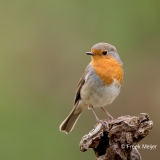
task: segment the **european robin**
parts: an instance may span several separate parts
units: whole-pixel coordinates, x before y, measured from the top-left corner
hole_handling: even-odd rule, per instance
[[[60,126],[60,131],[67,133],[71,132],[75,125],[83,110],[88,107],[91,108],[98,122],[100,120],[99,119],[95,113],[94,108],[97,107],[101,107],[107,114],[111,120],[113,117],[103,108],[107,105],[112,103],[116,98],[119,95],[123,80],[123,69],[122,62],[116,49],[113,45],[106,43],[101,42],[103,43],[98,43],[94,45],[91,49],[91,52],[86,52],[87,55],[91,55],[91,61],[85,70],[79,82],[76,92],[74,100],[74,106],[71,112],[68,117],[64,120]]]

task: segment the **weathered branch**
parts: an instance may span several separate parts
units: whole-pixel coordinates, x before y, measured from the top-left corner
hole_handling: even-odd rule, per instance
[[[103,120],[103,121],[102,125],[101,123],[96,124],[92,130],[87,135],[83,136],[80,142],[80,150],[84,152],[85,150],[86,152],[88,148],[93,148],[97,160],[141,160],[141,157],[139,152],[136,147],[136,146],[142,139],[148,135],[151,130],[153,126],[153,122],[150,120],[149,115],[145,113],[142,113],[137,116],[122,116],[116,119],[112,120]]]

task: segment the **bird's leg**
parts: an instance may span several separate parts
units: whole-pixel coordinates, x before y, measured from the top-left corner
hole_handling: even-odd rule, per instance
[[[92,107],[94,106],[90,106],[90,109],[92,109],[92,111],[97,121],[99,121],[99,119],[95,112],[94,108]]]
[[[103,108],[105,107],[101,107],[101,108],[108,116],[110,120],[111,120],[115,119]]]
[[[105,124],[102,119],[101,121],[96,114],[94,109],[93,106],[90,106],[90,110],[91,108],[93,113],[94,114],[96,119],[98,123],[101,123],[104,127],[105,125]]]

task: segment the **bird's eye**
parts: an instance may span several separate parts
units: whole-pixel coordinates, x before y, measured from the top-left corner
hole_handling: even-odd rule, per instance
[[[103,55],[107,55],[108,52],[107,51],[103,51],[102,53]]]

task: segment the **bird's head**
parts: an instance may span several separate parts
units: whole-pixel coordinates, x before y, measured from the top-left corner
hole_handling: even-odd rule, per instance
[[[91,49],[91,52],[86,52],[87,55],[91,55],[93,57],[91,58],[95,60],[98,59],[104,59],[113,58],[117,61],[122,65],[122,62],[116,49],[113,45],[107,43],[101,42],[102,43],[98,43],[94,45]]]

